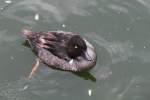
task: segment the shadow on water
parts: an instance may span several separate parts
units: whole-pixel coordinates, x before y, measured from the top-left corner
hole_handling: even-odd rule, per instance
[[[96,82],[96,78],[88,71],[82,71],[84,72],[80,72],[72,73],[86,80],[91,80],[92,82]]]
[[[25,47],[31,48],[30,47],[30,45],[28,41],[26,40],[21,44]]]

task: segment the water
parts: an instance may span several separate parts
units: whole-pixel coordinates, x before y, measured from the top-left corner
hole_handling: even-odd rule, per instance
[[[0,3],[0,70],[0,100],[50,100],[48,99],[57,100],[106,100],[150,100],[150,90],[149,86],[150,82],[150,72],[149,74],[150,66],[150,29],[150,0],[5,0],[1,0]],[[24,41],[20,33],[21,29],[29,25],[35,31],[47,31],[60,30],[78,32],[94,45],[97,52],[98,58],[96,66],[87,73],[73,74],[73,73],[56,70],[46,67],[46,65],[42,64],[35,75],[32,80],[25,80],[31,69],[36,57],[30,49],[21,45]]]

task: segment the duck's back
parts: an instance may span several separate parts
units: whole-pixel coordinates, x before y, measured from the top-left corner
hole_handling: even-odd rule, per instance
[[[71,33],[67,32],[69,33],[61,32],[48,32],[46,33],[41,33],[41,34],[40,38],[44,41],[39,40],[45,45],[47,46],[43,48],[45,48],[46,49],[56,56],[62,59],[64,59],[69,61],[71,58],[67,55],[66,48],[68,40],[75,34],[73,33]]]
[[[93,67],[96,63],[96,53],[93,46],[87,41],[84,39],[86,43],[87,47],[87,50],[84,52],[87,53],[90,58],[93,58],[90,60],[88,60],[83,57],[83,55],[77,57],[77,59],[72,60],[73,62],[71,63],[66,60],[62,60],[65,59],[70,59],[66,53],[66,42],[74,35],[76,35],[76,32],[75,34],[71,32],[48,32],[44,33],[44,32],[35,33],[33,32],[29,29],[23,29],[22,33],[26,40],[28,40],[32,48],[37,52],[37,56],[46,64],[52,67],[53,68],[57,68],[62,70],[73,71],[73,72],[86,70]]]
[[[48,32],[47,34],[49,35],[47,36],[52,35],[53,35],[53,38],[47,38],[46,36],[45,40],[48,42],[44,44],[48,46],[48,48],[46,48],[46,49],[56,56],[62,59],[66,59],[69,60],[69,59],[66,52],[66,38],[65,40],[66,37],[64,35],[56,33],[57,32]]]

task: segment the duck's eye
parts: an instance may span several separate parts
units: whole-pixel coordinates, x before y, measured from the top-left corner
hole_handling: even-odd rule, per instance
[[[79,47],[76,45],[73,47],[77,49]]]

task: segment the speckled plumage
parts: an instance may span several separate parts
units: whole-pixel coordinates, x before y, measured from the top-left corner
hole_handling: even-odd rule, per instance
[[[92,67],[96,64],[96,54],[94,48],[89,42],[84,39],[82,39],[80,35],[76,33],[60,31],[43,32],[35,33],[25,29],[24,31],[23,29],[23,34],[26,40],[28,40],[32,48],[32,49],[36,51],[39,58],[45,63],[53,68],[57,68],[62,70],[73,71],[80,71],[88,69]],[[71,63],[70,65],[70,61],[72,61]],[[87,55],[88,53],[88,57]]]

